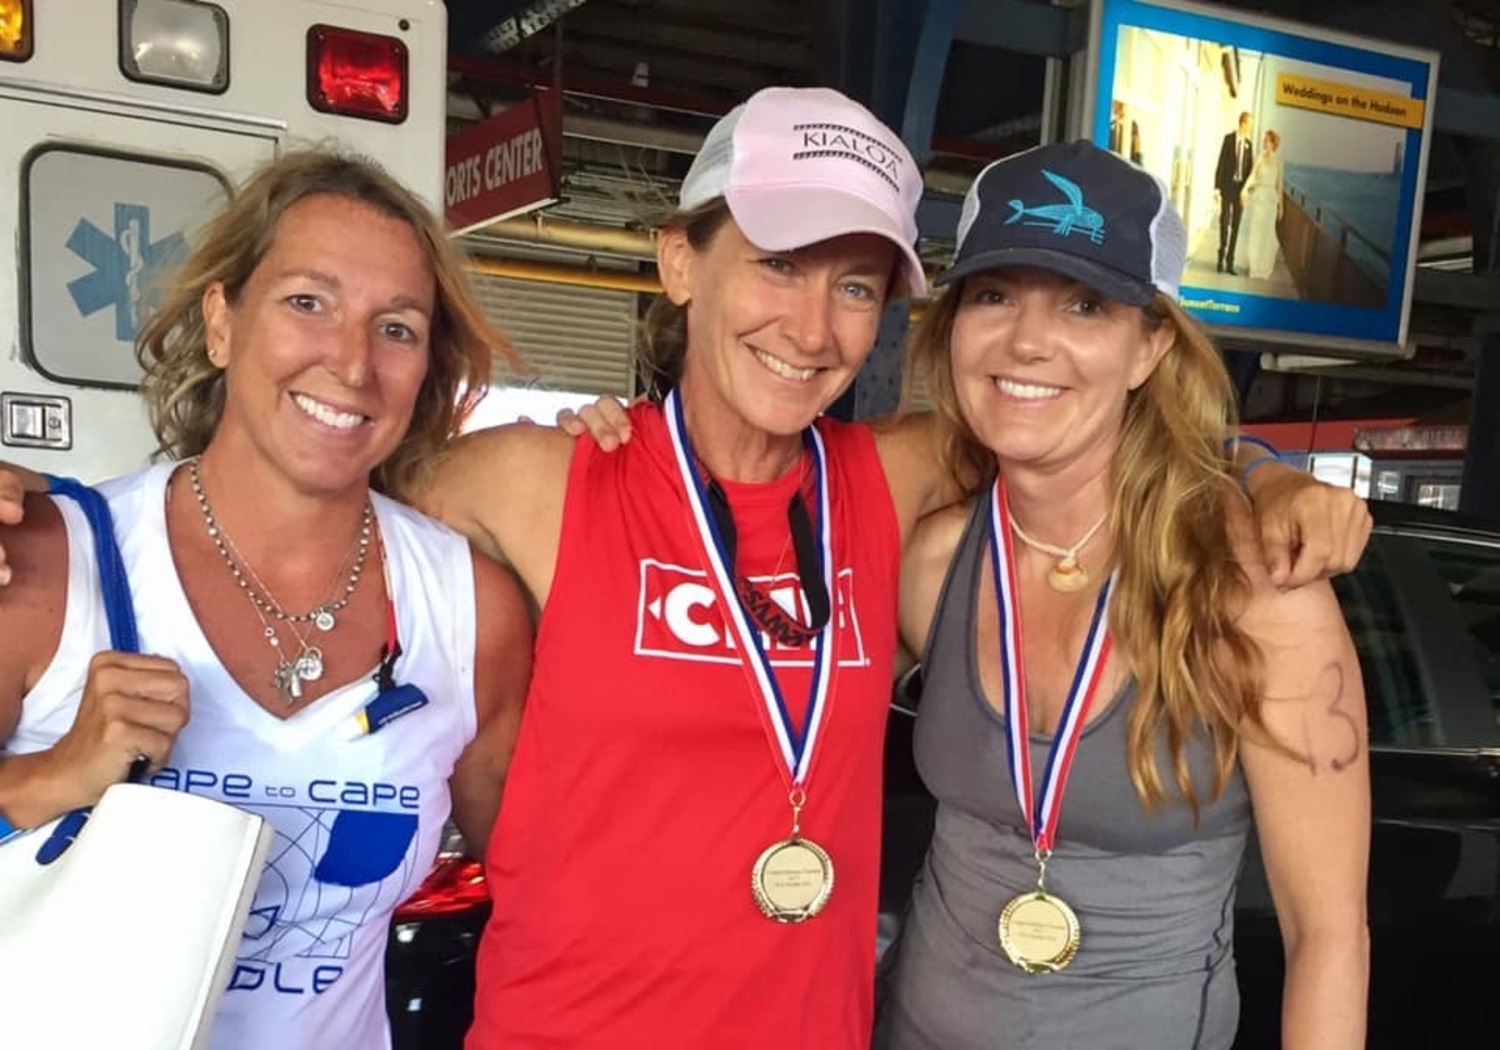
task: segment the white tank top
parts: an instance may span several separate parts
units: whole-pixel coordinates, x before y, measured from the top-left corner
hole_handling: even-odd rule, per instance
[[[360,735],[355,718],[377,691],[369,674],[335,690],[286,720],[273,717],[243,692],[218,661],[189,607],[167,543],[164,488],[174,465],[164,464],[101,486],[111,506],[137,612],[142,651],[174,659],[190,680],[191,718],[153,784],[225,801],[262,815],[276,828],[276,838],[255,898],[240,953],[209,1042],[210,1050],[374,1050],[391,1046],[384,1005],[383,961],[391,912],[419,886],[432,864],[451,803],[447,783],[457,757],[476,732],[473,674],[475,643],[474,586],[470,548],[456,533],[379,495],[372,495],[388,558],[403,656],[396,665],[396,682],[420,686],[430,702],[372,734]],[[66,618],[59,652],[23,703],[20,723],[3,751],[20,754],[49,748],[72,724],[92,654],[110,646],[88,526],[70,499],[57,499],[70,535]]]

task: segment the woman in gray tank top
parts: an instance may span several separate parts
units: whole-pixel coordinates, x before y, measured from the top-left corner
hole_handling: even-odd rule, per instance
[[[877,1044],[897,1050],[1058,1047],[1225,1048],[1233,1042],[1239,1010],[1232,951],[1234,886],[1251,821],[1258,832],[1286,946],[1283,1045],[1334,1050],[1363,1046],[1368,945],[1364,896],[1370,819],[1365,710],[1357,662],[1336,602],[1326,583],[1281,593],[1265,576],[1224,447],[1234,413],[1232,389],[1213,344],[1174,301],[1187,247],[1184,227],[1155,178],[1088,143],[1047,146],[990,165],[968,192],[950,288],[925,318],[914,352],[948,432],[949,465],[973,499],[924,521],[903,564],[902,634],[915,649],[925,641],[925,686],[916,733],[917,764],[939,803],[935,833],[898,946]]]

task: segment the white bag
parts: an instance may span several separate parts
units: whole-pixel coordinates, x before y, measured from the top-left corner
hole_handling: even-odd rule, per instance
[[[9,1050],[193,1050],[205,1045],[216,1007],[228,981],[247,915],[274,833],[260,817],[213,800],[137,783],[110,786],[72,843],[48,865],[36,858],[69,815],[0,843],[0,1042]]]

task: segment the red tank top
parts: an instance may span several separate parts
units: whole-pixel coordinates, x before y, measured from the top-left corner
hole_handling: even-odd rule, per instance
[[[827,849],[836,869],[833,893],[823,912],[795,926],[762,916],[751,894],[751,869],[763,849],[788,835],[792,820],[783,765],[717,606],[659,407],[631,409],[634,438],[623,450],[606,454],[580,441],[570,469],[556,574],[538,632],[534,677],[486,864],[494,909],[479,950],[476,1015],[467,1050],[534,1048],[832,1050],[869,1046],[878,891],[883,739],[895,651],[899,533],[890,496],[869,430],[824,419],[836,577],[836,660],[826,714],[808,780],[801,832]],[[803,605],[785,514],[802,469],[764,485],[724,484],[737,524],[740,572]],[[810,650],[766,646],[791,715],[801,726],[811,679]]]

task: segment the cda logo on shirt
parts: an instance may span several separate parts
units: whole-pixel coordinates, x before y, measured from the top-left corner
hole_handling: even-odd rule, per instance
[[[640,561],[635,654],[641,656],[731,664],[740,662],[733,636],[718,605],[718,598],[705,572],[645,558]],[[845,568],[835,576],[836,649],[840,666],[860,667],[869,665],[855,603],[853,569]],[[799,622],[806,623],[810,616],[796,572],[786,572],[776,576],[751,576],[752,582]],[[780,644],[762,632],[761,645],[775,667],[812,666],[811,648]]]

